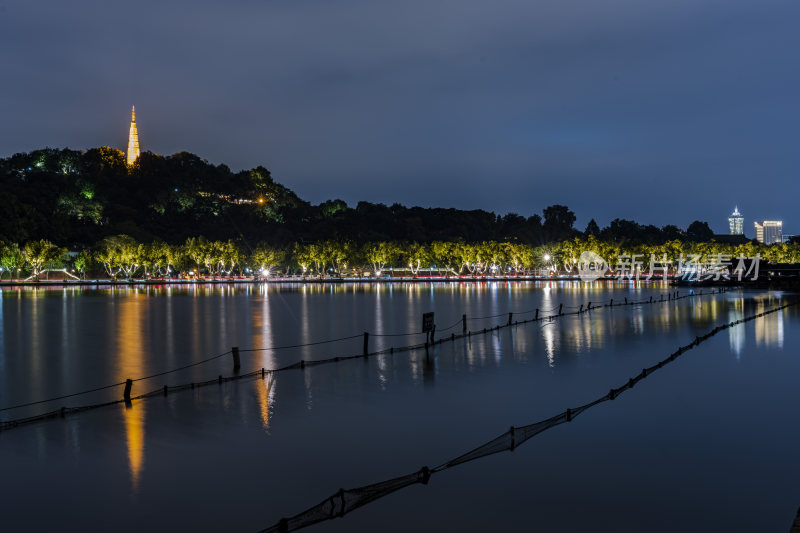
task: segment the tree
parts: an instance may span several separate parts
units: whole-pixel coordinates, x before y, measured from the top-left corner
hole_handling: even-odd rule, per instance
[[[67,250],[59,247],[47,240],[42,239],[37,241],[30,241],[25,244],[22,253],[26,262],[32,268],[32,277],[38,278],[39,274],[49,265],[58,261],[66,254]]]
[[[598,225],[594,219],[591,219],[587,226],[585,230],[584,235],[588,237],[590,235],[597,237],[600,235],[600,229]]]
[[[329,240],[320,244],[321,252],[324,257],[324,264],[330,264],[335,274],[340,274],[343,269],[346,268],[348,261],[351,261],[353,257],[353,246],[349,241],[335,240]]]
[[[125,274],[127,277],[131,277],[139,269],[141,257],[138,243],[131,237],[127,235],[108,236],[100,242],[95,250],[94,257],[98,262],[102,264],[107,274],[115,279],[121,273]]]
[[[326,259],[323,247],[319,244],[313,243],[303,244],[295,243],[293,253],[294,259],[302,269],[303,275],[312,270],[316,271],[318,275],[323,275],[326,263]]]
[[[436,241],[431,244],[432,260],[434,261],[434,265],[440,270],[444,270],[446,274],[451,272],[456,275],[459,274],[452,269],[459,261],[460,257],[458,247],[459,243],[443,241]]]
[[[217,247],[219,255],[218,260],[220,266],[220,270],[225,270],[230,277],[238,264],[240,266],[239,270],[241,275],[241,265],[243,258],[243,254],[239,246],[232,240],[218,243]]]
[[[697,242],[708,241],[712,239],[714,234],[707,222],[702,222],[696,220],[688,226],[686,233],[689,238]]]
[[[380,242],[376,243],[368,243],[363,248],[363,253],[366,260],[372,264],[373,272],[379,276],[381,272],[386,265],[395,261],[399,255],[400,251],[399,247],[394,242]]]
[[[18,273],[25,263],[25,257],[19,247],[16,243],[9,243],[4,245],[0,246],[0,267],[9,272],[9,279],[13,279],[13,275],[15,271]],[[2,279],[2,274],[0,271],[0,279]]]
[[[82,250],[75,258],[73,262],[73,266],[79,273],[82,278],[85,277],[85,273],[89,266],[92,262],[92,256],[90,251],[86,250]]]
[[[344,213],[349,209],[345,201],[338,199],[333,200],[329,200],[324,202],[319,205],[319,209],[321,213],[324,218],[331,218],[340,213]]]
[[[561,205],[553,205],[543,209],[544,221],[543,228],[547,238],[551,241],[561,240],[570,237],[574,231],[573,225],[576,219],[575,214],[565,206]]]
[[[433,258],[431,248],[427,245],[413,242],[404,246],[403,245],[401,253],[405,263],[407,263],[412,275],[416,276],[423,265],[429,266]]]
[[[285,252],[271,247],[262,242],[255,249],[250,259],[251,266],[255,270],[260,271],[262,276],[268,277],[273,269],[281,264],[285,257]]]

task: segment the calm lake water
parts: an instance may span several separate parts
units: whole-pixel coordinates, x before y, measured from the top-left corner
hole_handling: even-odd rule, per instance
[[[718,325],[783,304],[794,296],[779,292],[733,291],[650,305],[606,308],[545,323],[520,325],[433,347],[427,357],[424,349],[281,372],[270,379],[242,380],[95,410],[0,432],[0,515],[3,531],[98,530],[257,531],[320,502],[342,487],[358,487],[446,462],[516,425],[532,423],[594,399]],[[586,531],[788,531],[800,504],[800,386],[800,305],[726,330],[653,375],[617,400],[597,406],[576,419],[533,438],[512,453],[500,453],[435,475],[427,486],[417,484],[308,531]],[[370,350],[421,342],[425,336],[377,336],[419,331],[423,312],[435,311],[438,337],[460,332],[463,312],[473,332],[506,321],[508,316],[479,320],[474,317],[539,310],[575,310],[580,304],[656,298],[674,289],[655,284],[459,283],[84,289],[7,289],[0,292],[0,408],[57,396],[173,369],[238,347],[267,348],[370,333]],[[362,352],[361,337],[333,344],[242,353],[242,372]],[[134,394],[233,373],[230,355],[174,373],[134,384]],[[0,421],[119,397],[119,388],[0,413]]]

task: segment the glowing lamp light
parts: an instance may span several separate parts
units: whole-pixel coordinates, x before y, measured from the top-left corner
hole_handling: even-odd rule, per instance
[[[259,198],[258,201],[258,202],[261,206],[264,202],[264,199],[263,198]]]
[[[551,258],[552,257],[548,254],[545,254],[543,257],[544,261],[546,261],[546,262],[550,260]]]

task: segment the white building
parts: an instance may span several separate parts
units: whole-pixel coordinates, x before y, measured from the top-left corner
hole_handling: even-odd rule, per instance
[[[738,211],[738,206],[736,206],[733,212],[728,219],[729,223],[730,233],[732,235],[744,235],[744,218],[742,214]]]
[[[782,243],[782,221],[768,221],[766,220],[762,222],[754,222],[756,234],[756,238],[759,243],[766,244],[778,244]]]

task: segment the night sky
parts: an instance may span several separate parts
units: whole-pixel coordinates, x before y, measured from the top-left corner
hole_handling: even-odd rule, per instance
[[[800,1],[616,0],[411,0],[395,1],[339,0],[150,2],[0,0],[0,157],[47,146],[80,149],[106,145],[125,149],[131,104],[135,105],[142,149],[164,154],[187,151],[237,170],[264,164],[276,179],[313,203],[333,198],[414,205],[485,209],[530,215],[553,203],[566,204],[576,212],[581,230],[592,216],[603,226],[617,216],[645,223],[686,225],[694,219],[707,220],[715,231],[727,233],[727,217],[737,203],[745,216],[745,231],[753,237],[753,219],[784,219],[784,233],[800,233],[797,215],[800,107]]]

